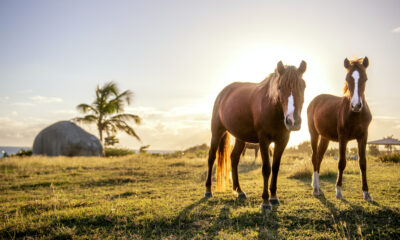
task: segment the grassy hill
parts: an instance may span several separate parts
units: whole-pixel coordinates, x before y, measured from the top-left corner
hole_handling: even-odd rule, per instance
[[[370,190],[375,202],[369,203],[362,199],[361,182],[357,161],[348,161],[343,180],[343,193],[346,200],[340,201],[335,199],[336,160],[327,158],[322,162],[321,186],[325,193],[323,197],[312,197],[311,178],[311,163],[307,155],[284,155],[278,179],[278,194],[282,204],[271,212],[261,213],[260,208],[262,187],[261,158],[256,164],[252,164],[252,157],[242,159],[240,165],[240,177],[242,189],[246,192],[249,199],[243,202],[236,200],[230,191],[215,193],[213,198],[207,200],[203,199],[206,173],[206,159],[197,157],[166,158],[144,154],[129,155],[131,156],[108,158],[62,157],[50,158],[42,157],[12,158],[0,159],[0,239],[7,239],[199,239],[334,239],[400,239],[400,163],[383,163],[369,158],[367,171]]]

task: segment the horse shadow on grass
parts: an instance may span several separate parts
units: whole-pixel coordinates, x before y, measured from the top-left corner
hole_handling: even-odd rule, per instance
[[[400,233],[398,230],[400,227],[400,213],[381,205],[376,201],[369,203],[367,203],[380,208],[372,210],[361,205],[355,204],[347,200],[336,200],[348,206],[348,208],[342,210],[337,208],[334,203],[326,199],[324,195],[316,196],[316,197],[328,210],[332,217],[335,230],[340,233],[341,237],[349,239],[358,238],[398,239],[400,238]]]
[[[227,234],[237,234],[241,235],[244,233],[251,231],[256,231],[259,239],[276,239],[278,235],[279,223],[279,219],[277,215],[277,207],[270,211],[262,211],[259,207],[258,203],[253,202],[249,199],[244,201],[236,199],[219,199],[215,198],[213,199],[209,199],[204,210],[211,209],[212,207],[222,205],[222,207],[219,211],[218,216],[206,230],[206,237],[211,239],[218,238],[228,239],[233,237]],[[248,206],[254,207],[254,205],[257,205],[257,211],[245,211],[237,215],[233,213],[233,211]]]

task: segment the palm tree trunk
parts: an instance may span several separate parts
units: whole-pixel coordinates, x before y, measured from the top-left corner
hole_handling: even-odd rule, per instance
[[[103,145],[103,139],[102,128],[100,124],[98,124],[98,128],[100,141]]]

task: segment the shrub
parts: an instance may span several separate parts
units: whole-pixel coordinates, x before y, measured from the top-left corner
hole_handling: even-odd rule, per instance
[[[395,154],[381,155],[379,158],[380,161],[383,162],[390,162],[399,163],[400,161],[400,154],[397,153]]]
[[[135,154],[135,152],[131,150],[122,148],[105,148],[105,155],[106,157],[117,156],[124,156],[128,155]]]
[[[377,146],[375,145],[369,145],[369,151],[368,151],[371,156],[376,156],[380,155],[380,152]]]
[[[20,151],[15,154],[15,155],[20,157],[25,156],[32,156],[32,149],[28,149],[28,150],[21,149]]]

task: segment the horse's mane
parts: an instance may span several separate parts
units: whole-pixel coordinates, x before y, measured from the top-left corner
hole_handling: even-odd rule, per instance
[[[350,64],[350,67],[348,68],[352,68],[354,67],[359,69],[363,69],[363,64],[362,66],[363,58],[357,58],[359,59],[355,59],[349,60]],[[350,95],[350,90],[349,90],[347,81],[345,81],[345,85],[343,89],[343,92],[344,96],[349,97]]]
[[[301,78],[298,77],[297,68],[293,66],[289,66],[285,65],[285,73],[282,78],[280,75],[277,69],[272,73],[267,76],[260,84],[260,87],[265,88],[267,91],[266,95],[274,102],[278,102],[279,92],[278,88],[279,86],[283,89],[290,89],[293,91],[300,91],[301,89],[302,84],[300,80]]]

